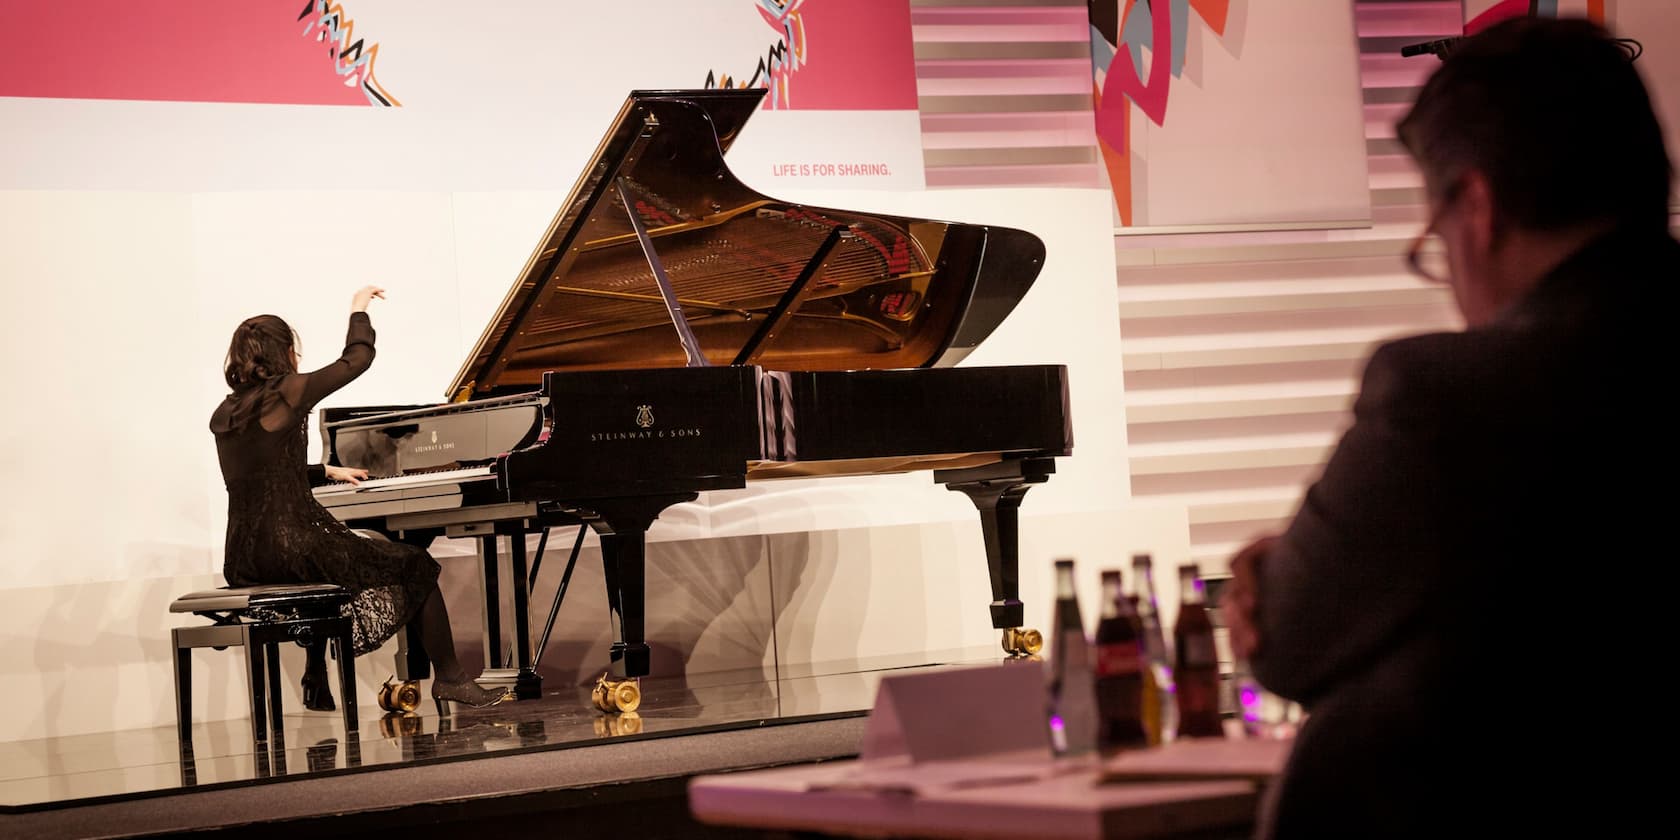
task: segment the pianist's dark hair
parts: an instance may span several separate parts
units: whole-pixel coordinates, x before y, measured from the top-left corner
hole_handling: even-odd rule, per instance
[[[1467,170],[1478,170],[1489,179],[1497,211],[1508,221],[1535,230],[1559,230],[1581,223],[1604,221],[1666,230],[1671,173],[1662,131],[1642,79],[1622,47],[1605,29],[1584,19],[1516,18],[1496,25],[1457,44],[1420,91],[1411,110],[1397,125],[1398,138],[1423,167],[1433,189],[1444,190]]]
[[[296,361],[292,360],[292,349],[297,347],[297,333],[278,316],[257,316],[247,319],[234,330],[234,341],[227,346],[227,361],[221,366],[228,388],[234,388],[234,408],[224,420],[213,420],[211,427],[214,433],[232,432],[265,415],[281,401],[280,388],[263,388],[268,383],[276,383],[289,373],[297,373]]]
[[[247,319],[236,328],[231,341],[224,367],[225,380],[232,389],[239,391],[296,372],[293,350],[297,342],[296,333],[285,321],[277,316],[264,314]]]

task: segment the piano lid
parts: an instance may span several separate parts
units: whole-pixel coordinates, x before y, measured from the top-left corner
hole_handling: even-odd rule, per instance
[[[766,93],[756,90],[632,91],[499,309],[450,386],[449,395],[461,400],[539,384],[545,371],[664,367],[691,363],[621,196],[628,196],[653,247],[700,353],[709,364],[749,363],[780,370],[837,370],[953,365],[995,329],[1025,294],[1043,265],[1044,246],[1036,236],[1020,230],[806,206],[771,199],[746,188],[730,171],[723,157]]]

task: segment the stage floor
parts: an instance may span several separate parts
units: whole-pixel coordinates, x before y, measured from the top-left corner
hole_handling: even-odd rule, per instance
[[[867,716],[881,676],[911,668],[935,668],[999,662],[1000,658],[983,649],[950,652],[932,662],[873,661],[804,675],[731,672],[684,678],[644,678],[642,706],[633,714],[609,715],[593,710],[587,686],[550,689],[543,697],[440,717],[428,698],[416,713],[400,716],[382,713],[368,698],[362,698],[359,738],[347,739],[341,713],[286,709],[283,737],[261,752],[253,746],[248,721],[240,719],[194,725],[192,750],[182,750],[174,726],[0,743],[0,814],[21,814],[309,779],[613,744],[620,744]],[[702,773],[728,766],[726,761],[715,767],[696,766]]]

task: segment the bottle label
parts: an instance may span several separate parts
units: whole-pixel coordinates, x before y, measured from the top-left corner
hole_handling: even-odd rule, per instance
[[[1098,676],[1120,676],[1134,674],[1141,671],[1142,663],[1142,653],[1136,641],[1116,644],[1103,644],[1097,646],[1097,659],[1096,672]]]
[[[1179,659],[1180,667],[1211,667],[1217,665],[1217,655],[1213,635],[1206,633],[1188,634],[1180,640]]]

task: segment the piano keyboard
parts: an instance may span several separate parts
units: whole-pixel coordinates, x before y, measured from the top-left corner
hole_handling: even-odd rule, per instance
[[[494,478],[489,465],[468,468],[417,473],[362,481],[357,485],[341,482],[314,488],[314,495],[318,498],[348,494],[423,487],[439,484],[456,484]]]

